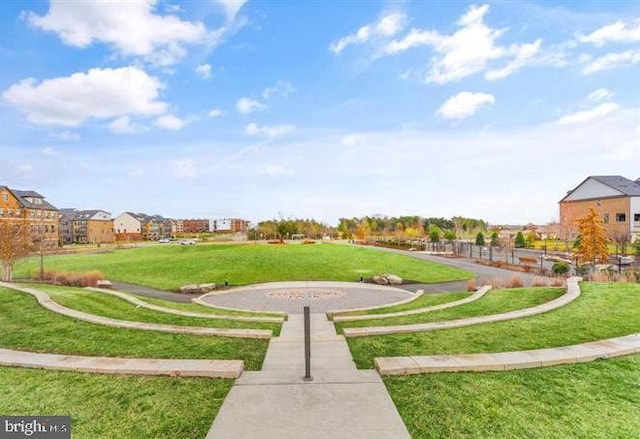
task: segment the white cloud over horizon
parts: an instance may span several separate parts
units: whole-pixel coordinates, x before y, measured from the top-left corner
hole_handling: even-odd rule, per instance
[[[251,123],[246,126],[245,131],[245,135],[250,136],[266,137],[271,139],[284,136],[291,133],[295,130],[295,126],[291,125],[284,124],[267,126],[261,126],[256,123]]]
[[[236,106],[237,111],[243,114],[250,114],[257,111],[261,111],[266,110],[268,106],[256,100],[246,97],[242,97],[237,101]]]
[[[387,38],[393,36],[403,29],[406,21],[406,15],[402,12],[395,11],[384,14],[376,23],[366,25],[361,27],[355,32],[332,42],[329,48],[334,54],[339,54],[349,46],[362,44],[377,38]]]
[[[34,78],[25,79],[5,90],[2,95],[4,100],[26,114],[29,121],[39,124],[76,127],[91,119],[101,120],[116,118],[128,115],[153,116],[164,113],[168,107],[166,103],[159,100],[160,92],[165,86],[160,80],[135,67],[124,67],[116,69],[91,69],[86,72],[75,73],[70,76],[44,80],[38,84]]]
[[[181,129],[189,123],[189,122],[174,115],[168,114],[159,117],[155,120],[154,125],[163,129],[176,131]]]
[[[445,119],[463,119],[471,116],[477,112],[481,107],[495,103],[495,98],[493,95],[484,93],[460,92],[443,103],[436,113]]]
[[[85,48],[97,41],[106,44],[122,56],[139,56],[150,62],[160,65],[172,65],[186,55],[185,44],[205,43],[213,37],[201,22],[184,21],[173,15],[158,15],[155,10],[156,0],[130,0],[126,2],[95,2],[91,1],[71,2],[60,0],[50,0],[49,10],[42,16],[29,11],[23,15],[29,24],[46,31],[55,32],[65,44],[81,48]]]
[[[618,105],[612,102],[608,102],[600,104],[596,107],[589,110],[581,111],[561,117],[557,122],[559,125],[577,124],[581,124],[598,120],[603,118],[618,109]]]

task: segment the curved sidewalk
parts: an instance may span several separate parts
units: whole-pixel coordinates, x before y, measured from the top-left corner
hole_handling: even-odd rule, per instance
[[[355,321],[360,320],[381,319],[425,313],[459,306],[473,302],[484,296],[493,287],[489,286],[483,286],[470,296],[466,298],[455,301],[437,305],[416,309],[385,314],[362,315],[358,316],[336,316],[331,319],[335,322]]]
[[[595,360],[640,353],[640,333],[626,336],[575,345],[554,348],[486,354],[443,355],[425,356],[391,357],[380,357],[374,359],[376,368],[380,374],[385,376],[445,372],[476,371],[500,371],[553,366],[557,365],[590,362]]]
[[[139,375],[156,375],[194,377],[227,378],[237,378],[242,374],[245,363],[241,360],[205,360],[183,359],[154,359],[132,358],[100,357],[81,356],[39,353],[4,349],[0,349],[0,366],[8,366],[68,371],[110,374]]]
[[[448,329],[479,324],[491,323],[527,317],[547,312],[563,306],[571,302],[580,296],[580,290],[577,282],[582,278],[572,277],[567,280],[567,292],[558,298],[537,306],[505,313],[435,322],[405,325],[353,328],[345,328],[343,331],[345,337],[361,337],[368,336],[398,334]]]
[[[243,338],[253,338],[268,339],[272,337],[272,331],[268,330],[221,328],[197,327],[156,324],[121,320],[100,316],[90,314],[67,308],[51,300],[50,296],[44,292],[30,288],[19,287],[10,283],[0,282],[0,286],[26,293],[35,296],[39,304],[50,311],[76,319],[100,325],[124,328],[186,334]]]
[[[284,317],[261,317],[239,316],[220,315],[216,314],[185,311],[159,306],[139,299],[129,294],[113,290],[98,288],[87,287],[86,290],[92,291],[117,297],[138,306],[156,311],[183,316],[221,320],[227,320],[249,322],[280,323],[284,322]]]

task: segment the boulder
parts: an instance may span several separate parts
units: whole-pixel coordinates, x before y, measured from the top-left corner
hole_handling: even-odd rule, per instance
[[[400,277],[396,275],[392,274],[385,275],[385,276],[387,280],[390,285],[400,285],[403,283],[403,279]]]
[[[216,288],[216,284],[214,283],[209,283],[205,284],[200,284],[199,286],[201,290],[202,293],[207,293],[212,291]]]
[[[109,289],[113,287],[111,281],[105,279],[101,279],[96,281],[96,287],[98,288],[102,288]]]
[[[190,285],[185,285],[181,287],[180,288],[180,293],[185,294],[199,294],[201,291],[199,285],[192,284]]]
[[[388,279],[385,276],[381,275],[374,275],[372,279],[373,282],[379,285],[388,285],[389,283]]]

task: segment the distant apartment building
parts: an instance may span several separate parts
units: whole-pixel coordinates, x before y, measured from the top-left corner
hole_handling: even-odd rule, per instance
[[[7,221],[26,221],[30,226],[30,230],[34,243],[42,243],[45,248],[57,247],[59,241],[58,222],[58,209],[54,206],[46,201],[44,196],[34,191],[27,191],[11,189],[6,186],[0,186],[0,220]]]
[[[60,209],[59,222],[60,240],[61,244],[66,244],[109,243],[114,242],[114,223],[110,213],[102,210],[80,210],[73,208],[69,209]]]
[[[175,230],[175,224],[172,219],[165,218],[159,215],[149,215],[142,213],[124,212],[114,220],[114,225],[115,239],[120,242],[131,241],[150,240],[154,240],[171,237]]]
[[[201,233],[205,233],[210,232],[210,221],[207,219],[184,219],[179,221],[182,223],[182,233],[192,234]]]
[[[211,220],[210,225],[210,231],[217,233],[246,233],[249,228],[250,221],[245,220],[237,218],[225,218],[223,219],[217,219]]]
[[[625,238],[631,241],[640,238],[640,178],[634,181],[621,176],[589,176],[559,201],[560,219],[560,228],[564,230],[570,240],[577,235],[576,219],[584,216],[592,206],[600,216],[610,238],[615,239]]]

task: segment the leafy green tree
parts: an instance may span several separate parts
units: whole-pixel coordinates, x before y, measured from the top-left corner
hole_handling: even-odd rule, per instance
[[[429,238],[431,242],[440,242],[441,232],[440,228],[433,224],[429,226]]]
[[[638,256],[640,256],[640,237],[637,237],[634,243],[635,253]]]
[[[526,243],[525,238],[522,232],[520,231],[516,234],[515,241],[515,247],[518,248],[524,248],[526,247]]]
[[[499,236],[497,232],[493,232],[491,235],[490,240],[490,246],[499,246]]]
[[[480,246],[484,246],[485,244],[484,236],[482,232],[478,232],[476,236],[475,243],[475,244]]]
[[[451,230],[445,230],[444,233],[444,239],[448,241],[453,241],[456,239],[456,235],[455,231]]]

